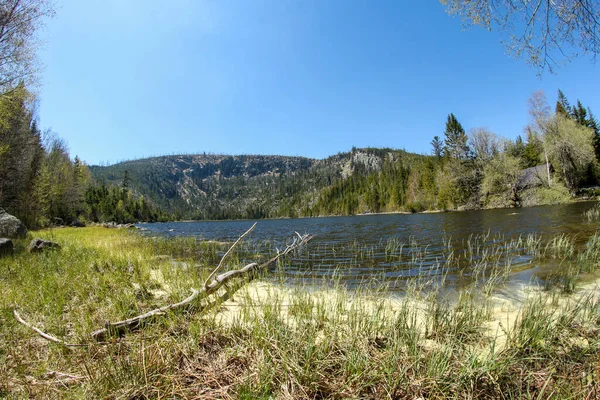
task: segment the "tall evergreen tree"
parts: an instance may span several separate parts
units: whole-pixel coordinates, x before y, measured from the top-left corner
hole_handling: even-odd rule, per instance
[[[446,124],[445,135],[445,148],[444,150],[447,155],[452,158],[462,160],[468,158],[469,150],[467,143],[467,136],[464,129],[452,112],[448,117]]]
[[[571,113],[573,118],[579,125],[583,126],[587,126],[588,124],[587,110],[583,107],[582,103],[578,99],[577,104],[577,105],[573,107],[572,113]]]
[[[588,119],[587,126],[592,129],[593,129],[596,135],[600,134],[598,122],[595,118],[590,108],[587,109],[588,115]]]
[[[440,138],[439,136],[434,136],[433,140],[431,141],[432,149],[432,154],[438,159],[442,158],[443,152],[444,144]]]
[[[555,110],[556,114],[559,114],[563,116],[567,116],[567,117],[571,115],[572,111],[571,107],[566,97],[560,88],[558,91],[558,98]]]
[[[124,173],[122,183],[122,188],[126,190],[128,189],[131,181],[128,170],[125,170]]]
[[[594,149],[597,161],[600,162],[600,133],[598,121],[595,118],[590,108],[588,108],[588,117],[587,126],[592,129],[593,133],[594,133],[593,140]]]

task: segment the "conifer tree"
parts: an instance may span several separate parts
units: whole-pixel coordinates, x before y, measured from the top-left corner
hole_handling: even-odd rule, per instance
[[[444,144],[440,138],[438,137],[440,136],[434,136],[433,140],[431,141],[432,149],[432,153],[438,160],[442,157],[443,153]]]
[[[590,108],[588,108],[588,117],[587,126],[592,129],[593,133],[594,133],[593,138],[594,151],[596,156],[597,161],[600,162],[600,133],[599,129],[598,122],[595,118]]]
[[[448,117],[446,124],[445,135],[445,147],[444,152],[451,158],[462,160],[468,158],[469,148],[467,144],[467,136],[464,129],[452,112]]]
[[[588,124],[587,112],[580,101],[578,99],[577,104],[573,109],[571,114],[573,118],[579,125],[583,126],[587,126]]]
[[[568,117],[571,115],[572,111],[571,107],[566,97],[560,88],[558,91],[558,98],[555,110],[556,114],[560,114],[560,115]]]
[[[129,188],[130,182],[131,181],[128,170],[125,170],[124,173],[122,183],[122,188],[126,190]]]

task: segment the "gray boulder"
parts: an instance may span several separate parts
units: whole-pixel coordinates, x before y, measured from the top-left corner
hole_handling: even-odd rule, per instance
[[[12,240],[5,238],[0,238],[0,256],[12,254],[14,250],[14,248]]]
[[[60,244],[50,241],[43,240],[38,238],[31,241],[27,248],[27,252],[32,253],[36,253],[48,250],[56,250],[60,249]]]
[[[7,213],[4,209],[0,208],[0,237],[13,238],[26,238],[27,234],[27,229],[23,223],[19,219],[12,215]]]

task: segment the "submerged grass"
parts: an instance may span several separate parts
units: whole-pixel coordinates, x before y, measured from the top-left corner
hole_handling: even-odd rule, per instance
[[[569,236],[559,236],[546,242],[533,235],[505,242],[485,235],[470,238],[459,252],[447,238],[445,259],[405,281],[405,295],[392,294],[369,283],[349,289],[339,275],[324,277],[320,285],[289,284],[289,276],[246,285],[228,301],[215,308],[167,314],[144,326],[142,330],[104,344],[94,343],[88,334],[110,320],[124,319],[187,296],[191,288],[200,287],[213,266],[217,264],[228,245],[191,239],[144,238],[135,233],[105,228],[84,228],[37,232],[38,236],[59,242],[63,249],[34,256],[22,252],[0,261],[0,398],[297,398],[504,398],[575,399],[599,397],[600,300],[596,286],[576,287],[582,275],[595,273],[600,259],[600,237],[594,234],[582,248]],[[511,254],[552,261],[558,265],[545,290],[530,288],[511,302],[501,295],[511,274]],[[381,245],[389,259],[405,258],[421,266],[428,249],[391,239]],[[50,334],[88,346],[69,349],[44,340],[12,318],[13,307],[18,307],[23,317]],[[460,290],[443,290],[450,268],[470,276]],[[240,264],[248,256],[248,247],[235,253],[232,264]],[[357,253],[365,259],[375,250],[371,248]]]
[[[600,220],[600,203],[597,203],[589,209],[583,213],[584,218],[589,222],[594,222]]]

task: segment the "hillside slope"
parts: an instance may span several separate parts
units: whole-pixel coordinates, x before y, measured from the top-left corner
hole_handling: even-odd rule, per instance
[[[286,217],[400,210],[415,202],[421,207],[430,208],[433,204],[426,200],[427,192],[421,187],[423,171],[434,170],[432,157],[407,153],[401,149],[356,149],[320,160],[301,157],[252,155],[177,155],[156,157],[123,162],[110,166],[90,166],[94,179],[114,185],[122,185],[127,170],[129,187],[138,195],[142,195],[161,208],[183,218],[204,219]],[[413,196],[408,195],[412,188]]]

